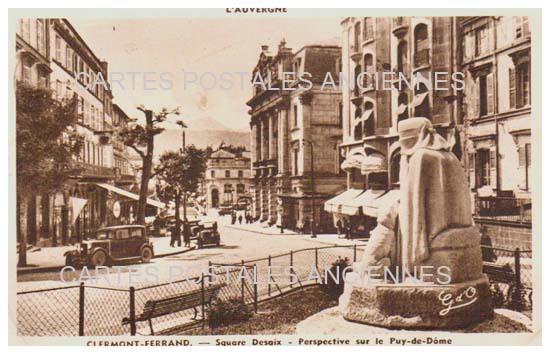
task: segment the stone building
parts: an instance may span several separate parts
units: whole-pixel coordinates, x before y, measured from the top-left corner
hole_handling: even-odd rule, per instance
[[[467,148],[470,185],[473,191],[482,196],[505,196],[529,199],[532,186],[531,173],[531,107],[530,72],[531,36],[528,17],[469,17],[460,19],[463,30],[463,71],[466,75],[465,106],[465,120],[468,126],[467,130],[468,144]]]
[[[334,218],[349,221],[354,234],[366,235],[374,225],[379,206],[389,203],[397,196],[391,189],[398,188],[400,155],[397,131],[398,122],[409,117],[425,117],[431,120],[439,133],[448,138],[456,139],[455,153],[461,156],[461,96],[457,85],[452,85],[451,75],[460,70],[460,44],[457,40],[459,29],[457,19],[450,17],[377,17],[351,18],[342,20],[342,73],[353,84],[342,87],[343,117],[343,140],[340,145],[341,153],[345,159],[341,166],[347,177],[347,191],[326,203],[325,209],[333,213]],[[438,90],[434,90],[434,75],[435,71],[448,73],[445,83],[439,83]],[[389,79],[383,82],[382,76],[386,74]]]
[[[210,157],[207,161],[204,184],[203,188],[206,192],[207,208],[217,208],[222,205],[233,205],[244,199],[250,200],[250,155],[248,151],[235,153],[225,150],[222,145],[218,150],[212,153]]]
[[[19,19],[16,35],[17,63],[16,80],[37,87],[49,88],[57,99],[76,98],[78,102],[77,113],[78,117],[77,132],[84,137],[83,148],[78,156],[74,156],[75,173],[69,177],[62,190],[35,197],[26,208],[25,219],[27,243],[37,245],[55,245],[80,240],[88,233],[101,225],[109,225],[127,222],[130,218],[130,208],[119,210],[120,202],[130,200],[135,204],[138,196],[119,187],[127,188],[136,181],[129,164],[127,147],[113,140],[114,129],[128,121],[127,115],[118,107],[113,104],[113,96],[109,86],[107,61],[99,60],[67,19]],[[162,203],[151,201],[156,209],[162,207]],[[96,80],[102,84],[93,85]]]
[[[345,179],[339,168],[340,160],[337,147],[341,140],[341,120],[342,116],[341,93],[338,86],[322,86],[328,72],[338,84],[340,46],[331,43],[307,45],[294,53],[282,40],[275,52],[270,52],[268,46],[263,46],[257,64],[252,73],[253,79],[260,77],[269,82],[270,87],[279,87],[284,89],[274,90],[254,84],[253,96],[247,103],[250,107],[252,137],[251,141],[253,181],[251,192],[253,200],[253,214],[259,221],[298,230],[306,230],[311,222],[313,205],[315,222],[322,229],[331,228],[331,223],[326,223],[327,215],[322,208],[324,202],[342,189]],[[299,78],[309,73],[310,86],[301,88]]]

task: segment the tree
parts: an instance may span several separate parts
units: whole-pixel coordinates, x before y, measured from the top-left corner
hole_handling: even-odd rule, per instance
[[[179,115],[179,108],[172,110],[164,108],[159,112],[156,113],[141,106],[137,108],[145,113],[145,124],[137,124],[135,120],[133,124],[121,130],[118,134],[123,143],[135,151],[142,159],[141,181],[137,213],[137,224],[145,224],[145,213],[148,194],[148,185],[152,175],[154,144],[154,137],[164,131],[164,128],[160,127],[161,123],[167,120],[169,115]]]
[[[180,231],[181,227],[179,210],[183,196],[183,219],[187,222],[187,215],[186,211],[188,195],[196,191],[203,176],[206,166],[206,154],[204,150],[196,148],[193,144],[177,151],[169,151],[164,153],[159,159],[159,163],[154,172],[158,179],[156,187],[158,196],[165,202],[174,201],[175,207],[175,216],[176,220],[175,235],[179,245],[181,245]]]
[[[32,87],[18,82],[16,89],[16,163],[17,221],[18,225],[17,230],[19,245],[19,266],[26,266],[27,228],[26,222],[22,225],[22,215],[26,215],[26,210],[30,205],[29,201],[37,195],[61,190],[64,184],[76,171],[73,157],[79,153],[83,145],[83,138],[77,133],[76,124],[79,118],[77,112],[77,101],[75,97],[59,100],[53,98],[51,90]]]

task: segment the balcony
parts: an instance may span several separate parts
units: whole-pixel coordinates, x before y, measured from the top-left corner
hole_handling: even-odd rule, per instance
[[[115,169],[108,167],[95,165],[78,161],[74,163],[75,171],[73,177],[77,178],[96,179],[115,179]]]
[[[406,34],[408,29],[405,17],[394,17],[392,20],[392,31],[395,36],[399,38],[402,38]]]
[[[137,183],[137,179],[134,175],[128,174],[119,174],[121,175],[117,175],[115,179],[115,184],[120,185],[124,185],[133,184]]]
[[[475,197],[475,214],[477,218],[484,219],[489,219],[493,221],[524,224],[531,224],[532,220],[532,203],[531,199],[523,199],[512,197]]]

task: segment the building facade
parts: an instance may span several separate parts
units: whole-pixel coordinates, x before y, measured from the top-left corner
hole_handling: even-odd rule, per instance
[[[74,156],[74,174],[68,176],[64,188],[32,199],[21,218],[25,219],[27,243],[34,245],[55,245],[82,240],[90,232],[102,225],[114,225],[129,221],[130,208],[120,210],[120,203],[131,200],[135,205],[135,199],[129,197],[121,187],[128,189],[136,181],[133,170],[129,166],[127,148],[113,139],[115,129],[128,121],[127,115],[117,106],[113,104],[113,96],[108,83],[108,63],[97,58],[70,23],[64,19],[19,19],[16,35],[17,62],[16,81],[36,87],[49,88],[56,99],[77,98],[77,131],[83,138],[83,147],[78,156]],[[94,85],[94,81],[103,83]]]
[[[223,149],[223,145],[217,151],[213,152],[208,160],[205,175],[205,179],[203,188],[206,194],[207,208],[217,208],[222,205],[233,205],[244,199],[250,199],[250,159],[249,152],[234,153]]]
[[[268,78],[270,87],[280,87],[289,80],[285,73],[292,73],[291,83],[286,89],[274,90],[254,84],[253,96],[247,103],[250,107],[252,138],[252,178],[253,216],[262,222],[298,230],[308,230],[313,215],[320,228],[330,227],[322,206],[325,201],[343,188],[345,177],[339,170],[340,159],[337,147],[341,140],[341,120],[342,116],[341,93],[337,86],[322,87],[327,73],[338,83],[340,46],[333,44],[308,45],[294,53],[283,40],[273,54],[264,45],[257,64],[252,73],[253,82],[260,77],[264,80]],[[308,73],[311,85],[301,90],[299,77]]]
[[[343,140],[340,146],[342,155],[345,159],[341,166],[347,177],[347,191],[325,205],[326,210],[332,212],[334,218],[349,222],[353,233],[366,236],[375,224],[378,206],[393,201],[397,194],[390,191],[399,187],[400,148],[398,141],[397,126],[400,121],[412,117],[425,117],[431,120],[438,132],[445,137],[456,141],[454,151],[460,158],[462,145],[461,94],[456,85],[452,85],[451,75],[460,69],[459,43],[457,39],[459,30],[457,19],[450,17],[366,17],[362,18],[347,18],[342,21],[342,73],[352,84],[342,87],[343,117]],[[434,90],[434,72],[446,73],[445,82],[438,85],[438,90]],[[383,82],[382,77],[390,78]]]
[[[466,75],[465,110],[464,110],[468,141],[467,152],[471,191],[481,196],[504,196],[530,199],[532,183],[531,176],[531,94],[530,86],[531,78],[530,60],[531,36],[528,17],[475,17],[460,19],[463,30],[462,44],[463,48],[463,71]]]

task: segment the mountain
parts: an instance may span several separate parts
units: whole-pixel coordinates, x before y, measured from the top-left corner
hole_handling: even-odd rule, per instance
[[[215,148],[222,142],[235,146],[242,145],[249,149],[250,147],[250,132],[243,130],[233,130],[228,128],[213,118],[207,116],[199,118],[185,121],[188,127],[186,130],[186,145],[192,144],[200,148],[211,146]],[[159,155],[168,150],[176,150],[180,148],[182,144],[182,133],[181,129],[167,129],[155,138],[155,155]]]

